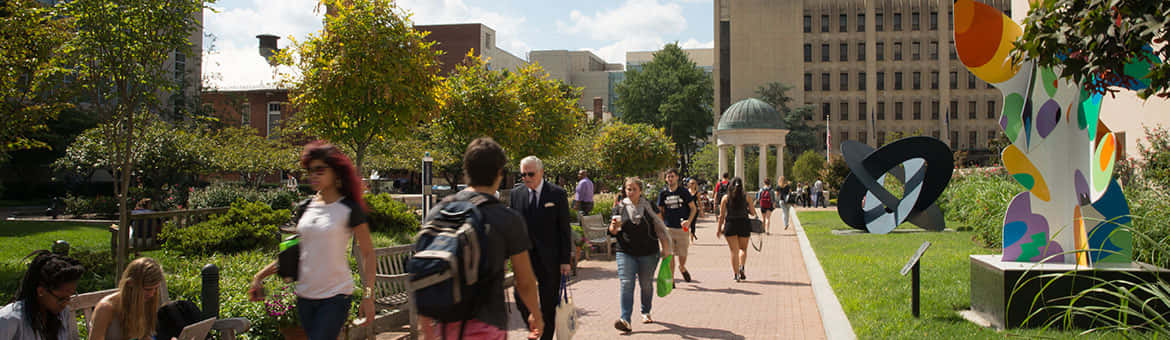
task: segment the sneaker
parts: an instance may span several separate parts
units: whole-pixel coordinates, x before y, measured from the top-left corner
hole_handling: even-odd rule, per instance
[[[619,320],[616,320],[614,326],[616,329],[626,333],[632,332],[629,323],[626,321],[621,319],[617,319]]]
[[[642,314],[642,323],[652,323],[653,321],[649,313],[644,313],[646,314]]]
[[[682,273],[683,277],[686,282],[691,282],[691,276],[688,271],[683,271]]]
[[[742,266],[738,274],[739,280],[746,280],[746,276],[744,272],[744,268],[743,270]]]
[[[740,282],[740,277],[739,273],[733,273],[734,278],[735,282]]]

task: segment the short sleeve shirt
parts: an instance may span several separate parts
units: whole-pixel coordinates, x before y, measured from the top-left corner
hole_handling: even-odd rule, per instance
[[[39,340],[43,339],[32,328],[30,323],[24,319],[24,301],[16,301],[0,308],[0,339],[7,340]],[[64,340],[75,340],[79,339],[79,333],[77,327],[77,322],[74,322],[72,310],[67,306],[63,311],[56,316],[63,321],[62,326],[57,335],[57,339]]]
[[[363,208],[355,201],[349,198],[343,198],[330,204],[316,199],[310,202],[297,224],[297,231],[300,235],[300,265],[296,290],[298,296],[310,299],[324,299],[343,294],[348,295],[353,293],[354,282],[348,261],[348,247],[353,235],[352,228],[367,222],[367,218]]]
[[[671,191],[668,187],[663,189],[658,196],[657,206],[661,207],[665,225],[671,228],[681,228],[683,220],[687,219],[690,215],[690,208],[689,203],[693,202],[694,198],[686,188],[680,185],[675,190]]]

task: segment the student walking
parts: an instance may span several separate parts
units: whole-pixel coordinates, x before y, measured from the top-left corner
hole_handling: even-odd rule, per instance
[[[332,340],[337,338],[349,314],[351,297],[355,288],[347,256],[351,239],[356,239],[362,261],[358,268],[364,272],[365,293],[359,309],[362,318],[371,321],[375,318],[372,291],[375,272],[375,259],[366,213],[361,180],[349,158],[333,145],[318,141],[307,144],[301,156],[301,165],[307,172],[311,187],[317,192],[308,202],[296,225],[296,230],[300,237],[300,258],[295,290],[297,297],[296,306],[299,319],[310,340]],[[263,280],[277,272],[278,262],[274,261],[256,274],[248,293],[252,302],[264,301]]]
[[[634,280],[636,279],[640,290],[642,323],[654,322],[650,315],[654,293],[655,272],[660,256],[670,256],[672,251],[671,238],[664,223],[654,211],[651,203],[642,196],[642,181],[634,176],[624,181],[626,196],[614,210],[608,232],[616,238],[617,242],[616,262],[620,285],[620,318],[615,321],[615,328],[626,333],[632,331],[630,326],[633,303]]]
[[[795,198],[791,183],[787,181],[784,176],[780,176],[777,182],[778,188],[777,193],[777,197],[779,200],[779,209],[781,210],[784,223],[784,229],[786,230],[790,227],[789,204],[794,202]]]
[[[760,211],[763,217],[762,219],[762,223],[765,230],[766,234],[770,235],[770,221],[771,213],[774,209],[775,193],[771,185],[770,179],[766,178],[764,180],[764,186],[757,192],[755,200],[760,203]]]
[[[575,186],[574,203],[575,209],[578,213],[578,217],[579,219],[591,213],[594,205],[594,183],[588,178],[588,174],[586,170],[583,169],[578,171],[578,176],[579,180]]]
[[[826,201],[823,195],[824,183],[819,179],[812,185],[811,198],[813,207],[816,208],[818,204],[822,207],[827,207]]]
[[[677,261],[677,266],[686,282],[691,282],[691,275],[686,268],[688,249],[692,235],[689,230],[693,228],[697,209],[694,198],[688,189],[682,187],[679,183],[678,170],[671,168],[665,171],[666,185],[658,196],[659,215],[663,220],[671,236],[673,243],[672,253]],[[676,266],[675,261],[671,261],[671,276],[673,279]]]
[[[749,215],[753,217],[757,216],[750,197],[745,194],[742,179],[737,177],[731,182],[728,194],[722,199],[716,236],[725,235],[731,254],[731,263],[734,275],[734,279],[738,282],[746,279],[744,268],[747,256],[747,250],[751,229]]]

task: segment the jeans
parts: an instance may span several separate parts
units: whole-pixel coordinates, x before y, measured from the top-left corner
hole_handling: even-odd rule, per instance
[[[789,207],[788,203],[781,202],[779,207],[778,209],[782,211],[783,221],[785,227],[789,226],[789,210],[788,212]]]
[[[633,304],[634,280],[636,274],[641,296],[641,314],[650,314],[654,293],[655,271],[658,264],[659,256],[657,252],[653,254],[644,256],[634,256],[621,252],[617,252],[616,259],[620,285],[621,319],[630,323]]]
[[[299,318],[309,340],[336,340],[349,314],[351,300],[349,295],[340,294],[326,299],[310,299],[298,297],[296,306]]]

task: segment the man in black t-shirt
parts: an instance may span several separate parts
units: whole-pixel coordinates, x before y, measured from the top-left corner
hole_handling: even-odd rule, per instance
[[[521,301],[532,312],[527,319],[530,329],[529,338],[538,337],[545,326],[539,303],[537,283],[528,252],[531,247],[525,221],[519,213],[500,203],[494,195],[503,177],[506,156],[501,146],[490,138],[484,137],[470,143],[464,155],[463,167],[469,182],[468,188],[456,195],[451,199],[465,199],[477,194],[488,200],[479,207],[486,225],[492,225],[487,236],[489,261],[485,270],[491,274],[489,293],[474,319],[468,321],[465,326],[462,322],[453,322],[443,325],[449,335],[462,333],[464,339],[495,339],[506,338],[508,315],[503,285],[506,269],[505,261],[510,260],[515,274],[515,289]],[[441,332],[432,320],[423,318],[420,323],[430,338],[439,338]]]
[[[658,195],[657,205],[659,209],[659,215],[663,220],[674,242],[672,252],[677,260],[678,266],[686,282],[691,282],[691,276],[686,267],[687,254],[692,234],[687,230],[694,227],[694,220],[697,210],[694,197],[690,193],[688,189],[680,185],[677,169],[671,168],[666,171],[665,176],[667,184]],[[672,278],[675,268],[675,261],[671,261]]]

